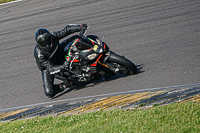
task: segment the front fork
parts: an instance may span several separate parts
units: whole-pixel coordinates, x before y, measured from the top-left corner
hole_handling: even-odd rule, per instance
[[[117,68],[113,65],[112,64],[107,62],[107,61],[113,52],[112,51],[108,51],[105,55],[104,59],[102,60],[104,61],[98,61],[97,63],[107,68],[112,72],[117,73],[119,70],[119,68]]]

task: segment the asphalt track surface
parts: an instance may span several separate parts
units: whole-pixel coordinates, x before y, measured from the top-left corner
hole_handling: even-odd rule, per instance
[[[200,1],[198,0],[115,0],[55,0],[24,0],[22,1],[5,5],[0,5],[0,57],[1,61],[0,66],[0,109],[10,108],[20,106],[53,101],[82,97],[127,91],[173,86],[200,83],[200,16]],[[111,50],[126,57],[131,60],[137,65],[139,73],[136,75],[126,77],[118,76],[114,77],[107,81],[90,86],[76,89],[61,94],[54,99],[47,98],[43,92],[41,76],[40,72],[36,66],[33,55],[33,51],[35,46],[34,34],[38,28],[46,28],[52,31],[57,31],[62,29],[68,24],[75,24],[87,23],[91,26],[87,34],[95,34],[99,36],[105,36],[104,40],[109,46]]]

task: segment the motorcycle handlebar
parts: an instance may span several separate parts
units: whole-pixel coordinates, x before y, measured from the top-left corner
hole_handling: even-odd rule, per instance
[[[90,25],[86,28],[88,29],[84,29],[80,31],[79,35],[81,36],[85,36],[85,35],[87,31],[90,27]]]

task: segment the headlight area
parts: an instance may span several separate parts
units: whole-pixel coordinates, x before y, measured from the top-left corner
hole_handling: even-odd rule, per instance
[[[92,60],[96,58],[99,54],[95,53],[88,55],[87,58],[88,60]]]

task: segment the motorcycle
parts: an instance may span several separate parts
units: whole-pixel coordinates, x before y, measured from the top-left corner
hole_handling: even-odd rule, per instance
[[[69,61],[68,68],[69,69],[63,69],[59,74],[55,74],[55,78],[63,81],[67,86],[68,87],[79,84],[80,83],[87,83],[95,80],[99,80],[103,78],[108,78],[113,76],[117,74],[118,73],[125,75],[132,75],[137,73],[137,69],[134,63],[129,60],[123,56],[119,55],[112,51],[111,51],[107,45],[102,39],[95,35],[85,35],[88,29],[87,30],[81,31],[79,35],[75,35],[68,39],[68,44],[65,48],[65,54],[66,52],[65,58],[68,63]]]

